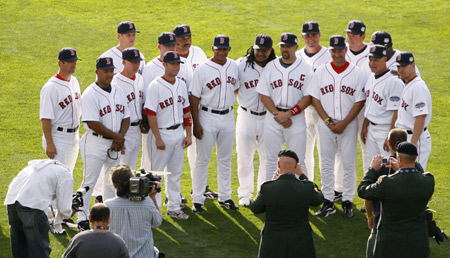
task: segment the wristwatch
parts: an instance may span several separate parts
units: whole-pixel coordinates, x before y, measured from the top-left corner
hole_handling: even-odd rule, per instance
[[[331,121],[332,121],[330,117],[328,117],[328,118],[324,120],[324,122],[326,125],[327,127],[329,125]]]

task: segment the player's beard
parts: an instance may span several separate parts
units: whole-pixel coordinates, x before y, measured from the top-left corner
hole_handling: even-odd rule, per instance
[[[283,59],[287,60],[291,59],[289,58],[291,57],[289,52],[288,51],[284,51],[283,53],[282,51],[282,55]]]

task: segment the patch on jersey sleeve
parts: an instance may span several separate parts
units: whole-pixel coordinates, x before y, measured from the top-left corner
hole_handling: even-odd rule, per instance
[[[393,102],[397,102],[400,101],[401,98],[398,96],[392,96],[388,99]]]
[[[416,108],[420,109],[421,108],[425,107],[426,105],[424,102],[420,102],[416,104],[415,107]]]

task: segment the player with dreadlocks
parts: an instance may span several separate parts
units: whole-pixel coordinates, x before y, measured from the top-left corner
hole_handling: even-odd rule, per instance
[[[257,184],[258,191],[261,184],[271,178],[273,171],[266,172],[266,157],[264,145],[264,121],[266,113],[266,109],[260,100],[259,95],[256,91],[256,87],[262,71],[267,63],[276,58],[275,53],[272,47],[273,42],[270,36],[265,34],[259,34],[256,38],[254,45],[247,50],[246,56],[237,60],[239,71],[239,79],[240,85],[237,98],[240,107],[237,112],[238,114],[236,125],[236,146],[238,166],[239,188],[238,187],[239,205],[244,206],[249,206],[254,188],[254,171],[253,162],[249,162],[253,157],[257,148],[260,160]]]

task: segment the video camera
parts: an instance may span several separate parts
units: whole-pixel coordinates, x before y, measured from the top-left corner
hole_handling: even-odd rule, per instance
[[[156,176],[149,172],[144,169],[140,169],[136,171],[136,176],[131,178],[129,182],[130,187],[128,196],[130,200],[135,201],[143,201],[148,195],[155,184],[155,181],[161,182],[161,176]],[[161,193],[161,188],[157,186],[156,191]]]
[[[86,193],[90,189],[88,185],[77,190],[76,193],[73,194],[72,201],[72,208],[76,211],[80,211],[79,208],[84,206],[83,198],[82,198]]]

